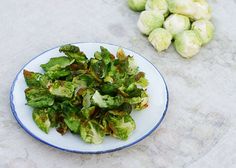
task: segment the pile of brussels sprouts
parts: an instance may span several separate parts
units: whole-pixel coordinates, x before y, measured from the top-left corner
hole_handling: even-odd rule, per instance
[[[172,41],[176,50],[182,57],[186,58],[190,58],[195,55],[200,51],[200,47],[210,42],[213,37],[214,33],[214,25],[209,21],[211,17],[211,9],[208,3],[204,0],[128,0],[128,4],[131,9],[138,12],[141,12],[137,25],[139,29],[143,34],[148,36],[148,39],[155,49],[159,52],[167,49],[170,45]]]

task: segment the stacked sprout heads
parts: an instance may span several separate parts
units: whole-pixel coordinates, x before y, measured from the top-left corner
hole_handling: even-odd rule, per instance
[[[202,46],[210,42],[213,37],[214,32],[214,28],[213,24],[209,21],[211,17],[211,9],[206,0],[128,0],[128,5],[132,10],[141,12],[137,25],[139,29],[143,34],[148,36],[148,39],[155,49],[159,52],[167,49],[170,45],[173,40],[174,42],[174,46],[176,50],[182,57],[186,58],[190,58],[198,53],[201,47]]]

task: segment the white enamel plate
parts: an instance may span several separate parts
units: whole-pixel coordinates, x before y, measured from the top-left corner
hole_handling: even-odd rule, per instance
[[[56,47],[40,54],[28,62],[20,71],[17,75],[11,87],[10,98],[11,109],[16,120],[25,131],[36,139],[50,146],[66,151],[81,153],[103,153],[116,151],[133,145],[137,143],[149,135],[159,126],[165,115],[168,105],[168,92],[166,84],[160,73],[147,59],[136,53],[122,47],[127,55],[132,55],[134,58],[141,71],[145,72],[147,78],[149,82],[149,85],[147,89],[149,97],[149,106],[145,110],[132,112],[131,114],[136,123],[136,128],[130,136],[128,140],[126,141],[119,140],[109,136],[105,137],[104,142],[98,145],[88,144],[82,141],[79,136],[68,133],[62,136],[53,128],[46,134],[37,127],[32,118],[32,108],[26,105],[26,101],[24,91],[27,87],[23,75],[23,68],[31,71],[44,73],[43,72],[39,65],[48,62],[51,57],[56,57],[62,55],[58,52],[59,47]],[[88,57],[92,57],[95,51],[100,50],[100,46],[103,46],[108,49],[111,53],[115,54],[119,46],[101,43],[75,43]]]

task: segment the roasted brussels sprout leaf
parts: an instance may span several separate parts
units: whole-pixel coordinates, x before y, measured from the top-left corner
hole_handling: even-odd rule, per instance
[[[64,119],[65,124],[69,127],[68,128],[74,133],[79,133],[80,129],[81,120],[75,113],[73,113],[69,115]]]
[[[45,107],[52,106],[54,102],[54,98],[46,89],[42,88],[27,88],[25,91],[26,101],[27,99],[27,105],[28,105],[35,108],[40,108]]]
[[[122,116],[116,115],[109,115],[108,120],[109,127],[111,128],[112,132],[112,136],[113,136],[119,139],[123,140],[127,140],[129,136],[136,127],[135,123],[131,116],[129,115]]]
[[[114,97],[107,95],[102,95],[97,91],[96,91],[93,96],[92,99],[95,104],[101,108],[116,108],[120,106],[122,103],[123,105],[124,99],[123,97],[119,95]]]
[[[87,122],[83,122],[85,123],[81,124],[80,131],[81,138],[86,142],[89,143],[98,144],[102,143],[103,139],[104,139],[105,133],[102,126],[96,121],[95,120],[91,120]]]
[[[43,132],[48,133],[50,128],[55,128],[57,132],[63,135],[70,131],[87,143],[98,144],[102,143],[106,134],[122,140],[127,140],[129,136],[135,128],[135,123],[130,115],[133,110],[142,110],[148,106],[148,98],[147,91],[148,81],[145,76],[145,73],[140,71],[133,57],[125,54],[124,50],[120,48],[115,55],[116,57],[105,48],[101,46],[100,51],[96,51],[93,58],[88,59],[84,53],[76,46],[68,44],[60,47],[59,51],[66,55],[52,58],[47,63],[40,65],[45,72],[44,74],[24,70],[23,74],[28,87],[25,91],[26,100],[28,105],[34,108],[32,113],[33,119],[36,124]]]
[[[63,135],[68,131],[68,127],[64,121],[63,122],[59,122],[58,125],[57,129],[56,127],[57,132],[58,132],[62,135]]]
[[[75,89],[73,84],[72,82],[62,81],[54,81],[56,82],[52,83],[53,84],[49,86],[49,91],[52,95],[56,96],[61,97],[71,98],[73,96],[74,90]]]
[[[51,125],[50,121],[49,116],[46,110],[44,109],[34,109],[32,115],[34,121],[39,128],[46,133],[48,133],[50,128],[50,123]]]
[[[59,79],[63,77],[65,77],[71,74],[70,70],[66,69],[61,69],[63,70],[50,70],[45,73],[50,79]]]
[[[62,52],[70,58],[73,59],[75,59],[77,63],[83,63],[83,64],[87,63],[87,59],[88,60],[86,56],[83,52],[80,51],[79,47],[72,45],[68,44],[68,45],[61,46],[59,50],[61,52]]]
[[[95,111],[95,106],[90,106],[92,107],[83,107],[81,110],[82,115],[86,118],[88,118],[86,119],[90,118],[90,116],[92,116]]]
[[[25,70],[24,69],[23,73],[26,83],[28,87],[47,87],[50,82],[50,80],[48,76],[42,74],[29,71]]]
[[[75,61],[73,60],[72,60],[65,56],[63,56],[59,57],[51,58],[48,63],[40,65],[42,66],[40,67],[42,67],[45,72],[46,70],[46,72],[51,70],[52,71],[59,70],[65,68],[70,65]]]

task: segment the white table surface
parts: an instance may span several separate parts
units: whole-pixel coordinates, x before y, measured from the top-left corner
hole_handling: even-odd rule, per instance
[[[216,27],[216,35],[213,41],[201,49],[200,53],[192,59],[188,60],[182,59],[171,46],[166,52],[158,54],[148,42],[146,37],[142,36],[137,29],[136,24],[139,14],[129,10],[125,0],[42,0],[38,1],[26,0],[1,0],[0,9],[0,77],[1,81],[0,86],[0,168],[63,168],[67,167],[94,168],[140,168],[236,168],[236,18],[236,0],[209,0],[213,8],[213,21]],[[98,155],[83,155],[63,152],[43,144],[30,137],[17,123],[11,113],[9,102],[9,93],[11,84],[17,72],[29,59],[46,50],[58,45],[79,41],[86,42],[105,42],[120,45],[131,49],[144,56],[157,66],[166,79],[170,93],[170,100],[169,107],[166,117],[158,130],[135,146],[113,153]]]

